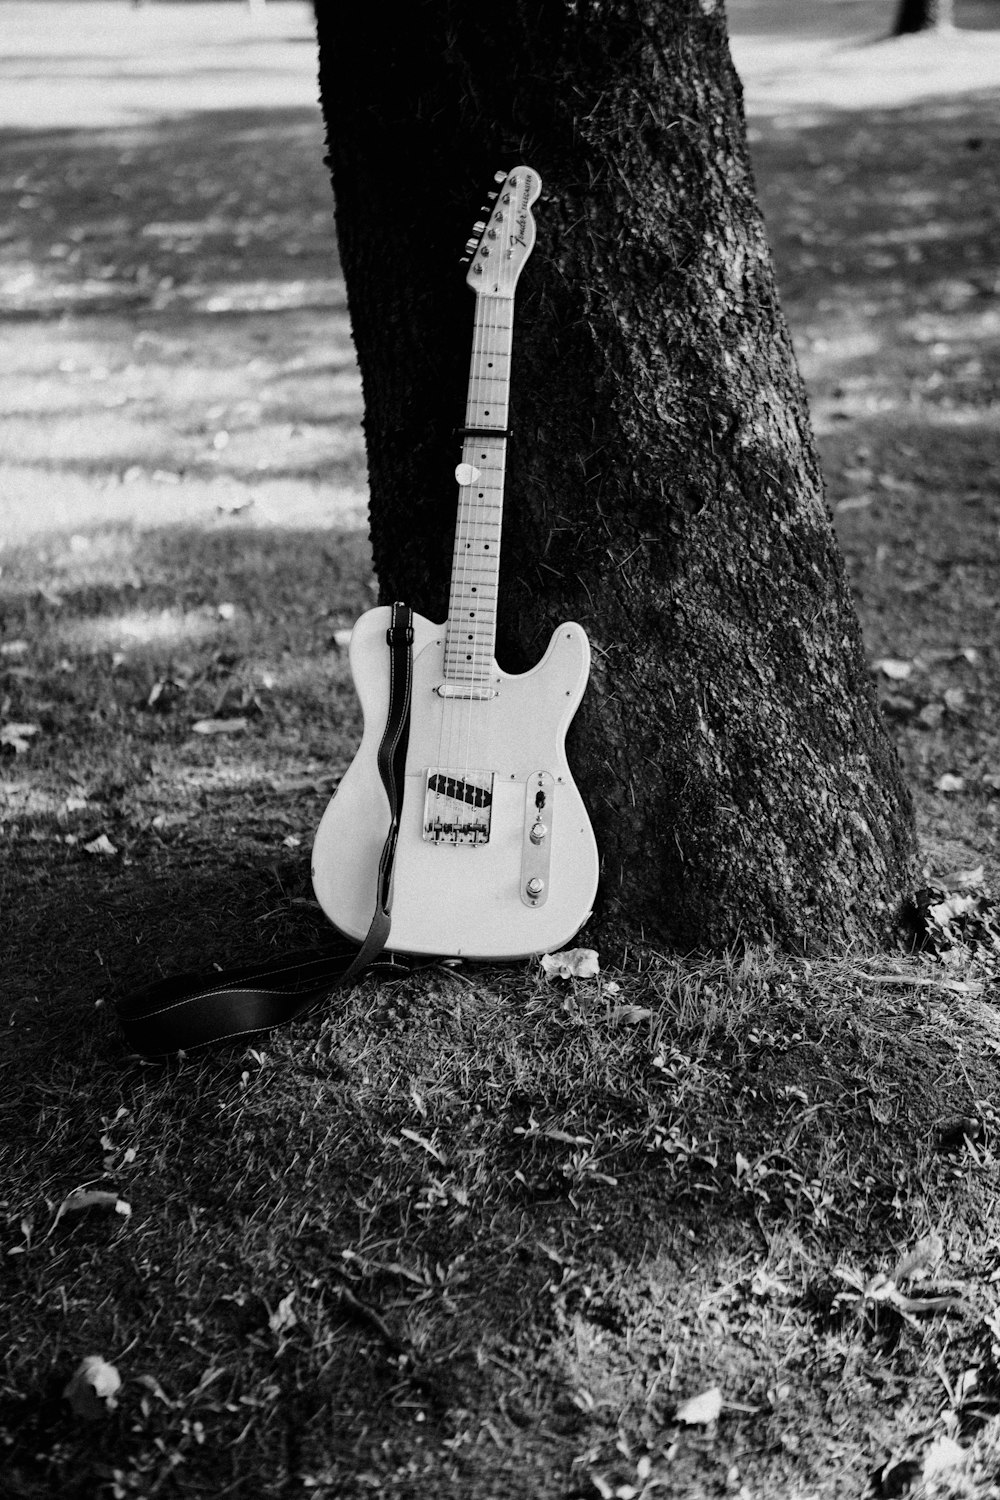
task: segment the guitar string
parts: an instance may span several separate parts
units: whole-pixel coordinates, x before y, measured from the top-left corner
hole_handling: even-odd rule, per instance
[[[470,781],[470,744],[477,703],[474,695],[479,685],[478,639],[479,607],[477,602],[469,630],[471,588],[476,587],[477,599],[482,596],[479,578],[479,529],[476,500],[478,480],[475,475],[482,461],[478,448],[483,440],[466,437],[462,456],[473,468],[465,487],[464,502],[466,521],[463,585],[460,593],[462,621],[456,621],[458,645],[462,635],[472,638],[466,643],[472,648],[465,653],[470,663],[466,685],[469,696],[458,701],[463,705],[457,717],[459,733],[455,749],[456,773],[459,784]],[[476,298],[469,401],[467,407],[467,426],[484,427],[483,403],[484,347],[489,305],[485,300],[486,292]],[[456,787],[455,820],[459,825],[471,815],[474,822],[474,801],[470,806]],[[484,247],[485,235],[476,253]]]
[[[472,743],[474,726],[480,721],[488,705],[476,695],[485,689],[482,655],[483,575],[484,562],[483,543],[484,524],[479,495],[485,495],[492,456],[492,441],[484,437],[470,444],[473,473],[470,477],[468,495],[470,580],[475,579],[465,594],[466,631],[471,649],[471,669],[462,748],[462,780],[474,788],[473,772],[480,768],[473,765]],[[473,375],[475,383],[470,425],[483,428],[493,425],[487,420],[492,411],[486,405],[488,354],[493,342],[492,325],[497,301],[491,287],[477,301]],[[478,814],[474,800],[465,806],[464,813],[474,823]],[[492,282],[494,268],[483,258],[488,268],[484,274]],[[476,605],[470,609],[472,585],[476,588]],[[482,248],[489,249],[484,237]]]
[[[464,591],[465,570],[466,532],[467,524],[462,485],[459,483],[452,577],[448,616],[445,629],[445,683],[451,683],[457,676],[458,640],[459,623],[457,617],[459,601]],[[437,763],[446,779],[454,760],[453,753],[457,699],[445,698],[442,703],[441,726]],[[435,794],[434,804],[437,816],[454,822],[457,817],[457,805],[448,792],[447,778]],[[475,365],[475,337],[474,333],[469,395],[466,406],[466,425],[469,424],[468,411]],[[467,439],[463,439],[461,461],[465,463]]]
[[[492,700],[475,695],[491,691],[494,652],[491,638],[483,648],[483,614],[487,616],[487,636],[492,638],[496,615],[500,524],[491,536],[492,522],[483,513],[496,507],[501,522],[506,449],[505,439],[464,439],[462,462],[481,471],[482,491],[477,489],[480,478],[459,486],[459,514],[456,528],[454,586],[446,629],[446,643],[457,690],[467,690],[468,697],[443,700],[437,763],[453,780],[473,788],[480,778],[474,774],[492,766],[493,723]],[[517,179],[506,177],[499,209],[506,227],[497,240],[498,259],[488,273],[496,288],[477,294],[466,424],[471,427],[507,427],[512,309],[500,292],[509,222],[513,212],[502,201],[512,201]],[[443,799],[450,822],[460,828],[464,817],[476,822],[477,804],[466,802],[459,787],[445,782]],[[502,380],[503,410],[499,412],[490,386]],[[468,637],[472,649],[464,653],[471,667],[459,663],[464,647],[460,635]],[[498,355],[508,366],[500,375],[490,375]],[[491,559],[484,555],[492,547]]]
[[[490,465],[488,479],[483,488],[485,529],[489,535],[492,553],[490,579],[492,589],[483,661],[484,689],[489,690],[492,684],[497,610],[499,598],[499,558],[506,445],[506,438],[499,436],[489,444]],[[506,298],[500,295],[500,286],[506,267],[504,257],[504,236],[502,232],[498,237],[497,289],[492,305],[487,352],[492,358],[488,362],[486,379],[491,398],[491,409],[498,404],[497,421],[502,430],[508,428],[509,406],[509,368],[500,376],[496,375],[497,360],[503,361],[506,343],[502,330],[510,308]],[[485,725],[480,760],[482,767],[496,771],[494,752],[494,729],[497,715],[496,700],[484,699],[480,716]],[[502,401],[494,402],[494,392],[497,380],[501,380]]]
[[[463,460],[473,468],[461,499],[465,520],[462,572],[456,605],[463,618],[454,620],[456,651],[466,644],[471,648],[464,653],[469,666],[461,672],[465,679],[461,686],[470,696],[459,700],[462,709],[454,716],[458,732],[453,759],[455,780],[472,786],[471,746],[474,721],[478,718],[481,707],[475,695],[482,685],[480,654],[480,641],[482,621],[481,521],[477,499],[488,458],[479,449],[488,446],[488,439],[467,437],[463,446]],[[494,300],[485,289],[476,298],[469,399],[466,412],[467,426],[484,428],[487,424],[483,393],[487,362],[485,351],[490,342],[490,311]],[[453,817],[459,826],[467,819],[474,822],[476,818],[475,802],[467,803],[457,788]],[[474,589],[477,603],[471,609]]]
[[[463,624],[458,617],[469,589],[469,560],[471,549],[471,519],[467,501],[467,487],[459,483],[453,576],[454,582],[449,603],[449,615],[446,624],[446,681],[452,682],[460,692],[462,683],[460,632]],[[438,762],[446,778],[443,788],[436,794],[435,803],[442,815],[456,827],[461,819],[462,801],[453,794],[458,788],[449,789],[447,777],[457,778],[460,773],[457,752],[462,739],[463,710],[470,706],[462,699],[445,698],[442,707],[442,731],[439,739]],[[475,425],[473,409],[478,360],[480,298],[477,293],[469,389],[465,414],[467,427]],[[465,465],[474,455],[470,452],[471,439],[464,437],[461,462]]]
[[[480,600],[484,586],[490,595],[484,609],[481,601],[475,611],[474,667],[477,688],[486,694],[492,690],[496,621],[499,598],[499,556],[507,438],[502,435],[508,426],[510,380],[508,331],[512,325],[512,303],[509,294],[505,248],[511,210],[502,201],[511,194],[501,194],[502,229],[495,243],[496,259],[482,337],[480,341],[479,390],[480,426],[500,428],[497,438],[483,439],[483,490],[476,492],[480,520],[478,544]],[[478,723],[477,766],[472,765],[471,743],[466,744],[466,772],[497,770],[493,759],[496,700],[486,697],[470,702],[469,742],[472,738],[472,718]],[[482,613],[486,612],[486,641],[484,646]],[[503,186],[512,190],[514,179],[507,177]],[[501,374],[496,373],[498,358],[501,362]],[[486,551],[493,549],[487,566]]]
[[[477,607],[475,644],[477,673],[481,690],[486,694],[492,689],[496,618],[499,590],[499,554],[506,445],[505,436],[485,440],[483,490],[475,492],[482,498],[480,532],[490,539],[479,548],[480,566],[485,564],[485,550],[493,548],[488,570],[491,596],[487,610],[486,642],[483,646],[481,609]],[[497,425],[503,433],[508,424],[509,367],[502,376],[496,376],[496,358],[506,351],[505,322],[509,322],[510,306],[500,287],[506,268],[504,253],[505,236],[502,232],[495,243],[495,285],[490,295],[480,364],[482,380],[481,391],[485,388],[490,406],[481,398],[483,427]],[[496,771],[493,753],[493,731],[496,719],[495,699],[476,700],[475,717],[479,724],[478,769]],[[497,400],[493,390],[498,379],[502,379],[502,400]],[[473,760],[471,750],[467,748],[467,761]]]
[[[502,229],[498,239],[498,251],[500,258],[497,281],[503,285],[505,296],[497,298],[494,333],[491,341],[495,360],[499,362],[502,382],[501,427],[506,432],[510,427],[511,369],[516,278],[510,256],[512,227],[514,220],[516,192],[519,174],[509,174],[505,181],[502,196],[509,200],[503,209]],[[495,653],[497,617],[499,606],[500,560],[506,475],[507,439],[501,436],[497,444],[497,467],[495,475],[496,538],[493,568],[494,583],[488,666],[491,678]],[[487,764],[495,767],[494,733],[498,717],[495,712],[489,715],[486,739]],[[510,772],[505,765],[504,772],[509,776]]]
[[[481,653],[483,577],[484,560],[483,547],[484,524],[479,495],[485,494],[491,470],[493,447],[490,438],[478,438],[472,455],[474,472],[470,480],[468,495],[471,543],[469,553],[472,577],[476,579],[477,600],[475,608],[466,610],[469,641],[471,649],[470,695],[467,706],[462,761],[463,780],[470,780],[473,769],[471,748],[474,722],[482,716],[483,704],[475,695],[485,688]],[[488,364],[487,353],[492,344],[492,318],[497,304],[491,288],[478,300],[475,351],[475,402],[472,414],[472,425],[482,428],[489,426],[490,409],[486,406],[484,394]],[[493,269],[490,265],[485,275],[492,281]],[[471,602],[471,591],[466,597],[466,606]]]

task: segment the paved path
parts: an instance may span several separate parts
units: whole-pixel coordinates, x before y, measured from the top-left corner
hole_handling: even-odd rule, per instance
[[[298,108],[317,105],[316,58],[311,7],[300,0],[276,0],[253,11],[239,3],[129,5],[126,0],[0,0],[0,129],[36,130],[134,127],[166,117],[200,110]]]

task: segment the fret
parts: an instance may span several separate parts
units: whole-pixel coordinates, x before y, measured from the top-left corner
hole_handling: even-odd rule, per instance
[[[506,446],[502,431],[495,434],[464,438],[461,461],[477,471],[471,483],[460,485],[444,661],[446,679],[478,683],[491,674],[495,651],[496,619]],[[477,296],[465,417],[465,427],[505,429],[508,424],[513,315],[513,299],[483,294]]]

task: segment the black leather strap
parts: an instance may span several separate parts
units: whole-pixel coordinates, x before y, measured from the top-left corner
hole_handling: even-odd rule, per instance
[[[118,1002],[117,1016],[126,1041],[136,1052],[148,1057],[161,1057],[180,1050],[189,1051],[221,1041],[239,1039],[290,1022],[324,1003],[336,989],[348,985],[382,953],[389,935],[393,869],[403,797],[412,692],[412,611],[405,604],[395,603],[388,632],[390,687],[387,721],[376,759],[389,804],[390,826],[380,859],[373,920],[362,946],[342,938],[324,950],[290,954],[272,963],[206,973],[179,975],[158,981]],[[378,966],[393,975],[404,975],[409,968],[388,956]]]
[[[406,604],[394,603],[387,638],[390,655],[390,689],[387,722],[377,755],[377,766],[386,791],[390,812],[390,825],[380,858],[374,916],[362,947],[343,976],[343,983],[350,983],[384,948],[389,937],[393,871],[405,782],[405,766],[408,743],[412,696],[413,630],[411,609]]]

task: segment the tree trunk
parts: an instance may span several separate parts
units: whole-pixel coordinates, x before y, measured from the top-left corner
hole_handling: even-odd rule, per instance
[[[777,296],[747,151],[740,93],[719,1],[507,0],[501,7],[432,0],[393,11],[319,2],[320,88],[327,123],[339,240],[364,389],[374,556],[384,601],[402,597],[435,620],[445,618],[456,499],[455,480],[474,307],[458,259],[494,170],[525,162],[541,174],[537,245],[517,288],[498,657],[509,671],[533,665],[559,621],[575,617],[591,636],[595,666],[568,747],[602,850],[602,884],[592,934],[609,948],[630,935],[679,950],[716,949],[742,937],[806,949],[883,937],[909,883],[914,847],[912,805],[873,693],[851,598],[825,504],[801,381]]]
[[[900,0],[893,31],[894,37],[923,31],[950,30],[953,24],[953,0]]]

